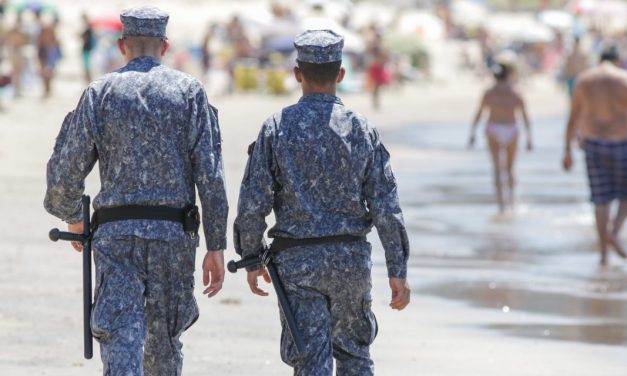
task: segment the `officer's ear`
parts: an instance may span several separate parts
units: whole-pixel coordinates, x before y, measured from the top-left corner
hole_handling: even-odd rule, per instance
[[[302,73],[299,68],[298,66],[295,66],[293,70],[294,74],[295,77],[298,83],[302,83],[303,82],[303,78]]]
[[[337,78],[336,81],[337,85],[338,84],[344,79],[346,71],[345,70],[343,67],[341,67]]]
[[[164,56],[166,52],[169,48],[170,47],[169,40],[167,39],[163,39],[162,42],[161,50],[160,52],[160,56]]]
[[[124,43],[124,39],[122,38],[118,38],[117,42],[118,48],[120,52],[123,56],[126,56],[126,47]]]

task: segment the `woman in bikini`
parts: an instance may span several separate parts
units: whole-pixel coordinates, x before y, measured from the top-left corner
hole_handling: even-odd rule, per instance
[[[486,129],[486,135],[494,170],[494,178],[496,190],[496,196],[500,212],[504,212],[508,204],[512,205],[514,201],[514,193],[515,177],[513,171],[513,164],[516,157],[518,136],[519,132],[516,119],[517,112],[521,114],[524,122],[527,138],[527,149],[531,151],[533,147],[529,120],[525,108],[525,103],[511,81],[512,67],[504,64],[496,64],[492,68],[496,83],[484,93],[482,100],[472,125],[469,143],[469,147],[474,146],[476,129],[484,111],[489,113]],[[503,180],[508,182],[504,188]],[[506,179],[502,179],[504,173]]]

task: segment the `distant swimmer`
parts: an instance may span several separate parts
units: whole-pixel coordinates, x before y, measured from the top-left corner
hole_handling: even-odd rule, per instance
[[[566,171],[571,170],[573,163],[571,149],[572,139],[577,138],[585,153],[592,202],[595,207],[595,216],[601,254],[600,265],[605,266],[608,261],[607,247],[611,245],[622,258],[627,258],[624,250],[618,240],[618,235],[627,215],[627,110],[627,73],[615,65],[619,62],[619,55],[616,47],[609,47],[602,52],[599,64],[582,72],[577,79],[574,90],[570,114],[567,126],[563,166]],[[621,201],[613,223],[610,220],[610,204],[616,199]]]
[[[513,205],[514,197],[515,175],[513,171],[513,166],[517,150],[517,144],[519,132],[516,117],[518,111],[522,115],[527,135],[527,149],[531,151],[533,147],[530,124],[522,97],[510,80],[513,70],[511,66],[506,64],[496,64],[492,68],[496,83],[485,92],[472,125],[469,143],[469,147],[474,147],[476,130],[484,111],[489,113],[486,129],[486,135],[494,169],[494,178],[496,190],[496,196],[500,212],[504,212],[508,205]],[[503,174],[507,180],[506,191],[503,185]]]

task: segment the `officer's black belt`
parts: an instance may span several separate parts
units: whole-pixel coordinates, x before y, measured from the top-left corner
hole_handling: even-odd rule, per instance
[[[301,246],[309,246],[325,244],[358,241],[366,241],[366,236],[344,235],[333,235],[335,236],[330,236],[310,238],[305,238],[297,239],[293,238],[275,237],[271,244],[271,251],[276,252],[286,249]]]
[[[197,206],[191,205],[184,208],[178,208],[163,206],[129,205],[106,208],[101,208],[95,211],[92,217],[91,222],[92,228],[95,229],[100,225],[111,222],[127,220],[162,220],[176,222],[183,224],[185,231],[197,232],[200,222]]]

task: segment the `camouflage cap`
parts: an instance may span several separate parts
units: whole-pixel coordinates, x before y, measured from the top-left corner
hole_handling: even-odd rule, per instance
[[[167,24],[169,18],[168,14],[155,7],[147,6],[141,6],[128,9],[121,12],[120,17],[123,27],[123,37],[130,36],[140,36],[164,38],[167,37],[165,33]]]
[[[344,38],[331,30],[308,30],[296,36],[294,43],[297,53],[297,61],[308,63],[321,64],[339,61],[342,59],[342,49],[344,45]]]

